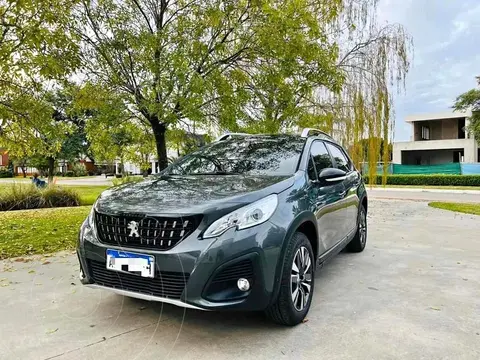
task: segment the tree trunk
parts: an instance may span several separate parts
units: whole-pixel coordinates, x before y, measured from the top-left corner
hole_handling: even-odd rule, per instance
[[[165,135],[166,131],[166,127],[163,123],[159,123],[158,119],[155,121],[150,121],[155,139],[159,166],[160,171],[164,169],[168,166],[167,152],[166,145],[166,139]]]
[[[21,168],[23,174],[23,178],[26,178],[27,177],[26,172],[27,169],[25,168],[27,167],[22,165]]]
[[[48,162],[48,181],[49,185],[53,184],[54,171],[55,167],[55,158],[51,157],[49,157],[47,158]]]

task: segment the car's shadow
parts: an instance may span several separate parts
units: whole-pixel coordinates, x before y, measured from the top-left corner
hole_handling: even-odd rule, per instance
[[[130,310],[137,308],[142,309],[142,316],[151,316],[152,319],[158,319],[161,325],[163,322],[180,324],[183,326],[187,326],[207,328],[212,327],[224,327],[244,328],[255,329],[259,330],[263,329],[283,331],[289,328],[274,323],[267,318],[263,312],[223,311],[204,311],[191,309],[187,309],[164,303],[147,301],[138,299],[125,297],[123,304]],[[341,252],[321,268],[318,268],[315,276],[316,280],[316,287],[313,301],[315,302],[315,298],[319,299],[321,291],[322,283],[329,281],[335,276],[335,268],[341,265],[346,259],[341,258],[352,256],[349,253]]]

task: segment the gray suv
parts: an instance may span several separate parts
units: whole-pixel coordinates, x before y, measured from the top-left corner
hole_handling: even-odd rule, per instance
[[[176,161],[163,171],[139,183],[118,186],[102,192],[80,230],[77,250],[80,263],[80,277],[83,284],[96,288],[107,289],[123,295],[201,310],[229,310],[264,311],[273,321],[287,325],[296,325],[304,319],[309,310],[314,292],[315,270],[329,258],[345,248],[353,252],[361,252],[365,247],[367,235],[367,196],[362,178],[344,149],[330,137],[322,132],[309,129],[302,135],[228,135]]]

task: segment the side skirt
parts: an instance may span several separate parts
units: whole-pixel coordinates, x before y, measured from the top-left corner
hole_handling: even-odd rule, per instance
[[[317,258],[317,269],[319,269],[323,267],[323,265],[340,252],[344,249],[353,238],[355,236],[356,230],[355,228],[350,234],[349,234],[342,240],[329,250]]]

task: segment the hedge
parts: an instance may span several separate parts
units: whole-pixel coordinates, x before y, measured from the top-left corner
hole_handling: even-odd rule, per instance
[[[0,178],[12,178],[13,176],[13,172],[9,171],[11,170],[4,169],[0,169]]]
[[[387,185],[410,185],[443,186],[480,186],[480,175],[387,175]],[[377,186],[382,184],[382,176],[377,174],[376,181]],[[365,183],[369,184],[369,176],[364,176]]]

